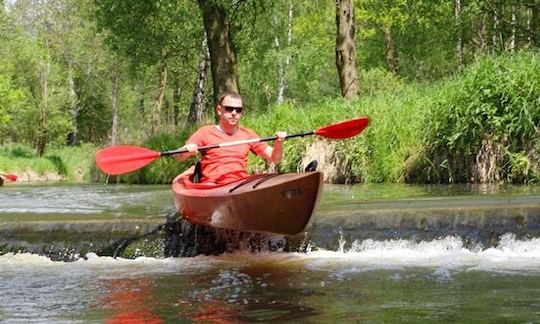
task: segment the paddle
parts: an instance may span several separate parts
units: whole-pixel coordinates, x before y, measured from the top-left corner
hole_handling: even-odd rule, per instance
[[[16,181],[18,177],[14,174],[9,174],[9,173],[7,174],[0,174],[0,176],[1,176],[10,181]]]
[[[111,175],[117,175],[127,173],[142,168],[159,157],[172,155],[189,152],[184,148],[160,152],[136,146],[113,146],[99,151],[96,155],[96,162],[98,167],[105,173]],[[286,135],[286,139],[298,137],[302,137],[315,134],[330,139],[343,139],[352,137],[360,133],[367,127],[369,120],[366,116],[353,119],[341,122],[310,131],[306,131],[295,134]],[[219,144],[214,144],[197,148],[201,152],[210,149],[246,144],[277,140],[277,135],[266,137],[227,142]]]

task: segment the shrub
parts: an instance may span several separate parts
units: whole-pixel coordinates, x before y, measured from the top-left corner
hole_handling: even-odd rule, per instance
[[[429,172],[432,180],[439,182],[493,182],[502,181],[521,182],[534,173],[524,174],[515,170],[524,170],[523,165],[535,164],[533,160],[526,163],[524,159],[530,159],[532,147],[539,137],[537,126],[540,122],[540,57],[534,53],[520,53],[512,56],[484,57],[468,69],[465,74],[450,81],[437,92],[439,98],[431,106],[431,112],[427,117],[425,129],[428,130],[424,137],[426,163],[419,162],[416,166],[417,175],[422,170]]]

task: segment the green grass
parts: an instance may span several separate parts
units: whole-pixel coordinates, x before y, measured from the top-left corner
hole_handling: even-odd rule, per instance
[[[480,59],[462,74],[447,81],[440,87],[432,91],[435,100],[430,103],[425,125],[423,161],[418,160],[415,167],[429,177],[431,181],[442,182],[511,182],[518,183],[537,182],[539,177],[540,89],[540,56],[535,53],[520,53],[512,56],[486,57]]]
[[[47,149],[43,157],[37,157],[33,148],[18,144],[7,144],[0,147],[0,171],[10,173],[19,174],[30,171],[35,173],[39,176],[43,176],[47,174],[56,174],[66,181],[76,182],[85,181],[90,181],[93,167],[93,157],[96,151],[95,147],[89,144],[76,147],[53,148]]]

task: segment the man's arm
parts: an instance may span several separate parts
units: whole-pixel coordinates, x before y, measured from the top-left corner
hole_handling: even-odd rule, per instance
[[[189,143],[180,148],[181,149],[186,149],[189,151],[188,152],[177,154],[174,155],[175,158],[180,161],[183,161],[194,155],[198,152],[198,146],[197,144]]]
[[[274,142],[273,147],[268,146],[263,152],[261,156],[267,160],[268,161],[274,163],[280,163],[282,158],[283,151],[282,146],[284,139],[286,136],[286,132],[277,132],[276,135],[278,137]]]

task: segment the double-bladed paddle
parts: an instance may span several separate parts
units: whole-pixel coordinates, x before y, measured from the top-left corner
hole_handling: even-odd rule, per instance
[[[98,167],[105,173],[111,175],[117,175],[127,173],[142,168],[156,159],[163,156],[167,156],[189,152],[184,148],[160,152],[136,146],[113,146],[99,151],[96,155],[96,162]],[[366,116],[353,119],[341,122],[310,131],[306,131],[294,134],[286,135],[286,139],[298,137],[302,137],[315,134],[330,139],[344,139],[352,137],[360,133],[367,127],[369,120]],[[203,146],[197,149],[201,152],[210,149],[277,140],[277,135],[265,137],[241,140]]]

